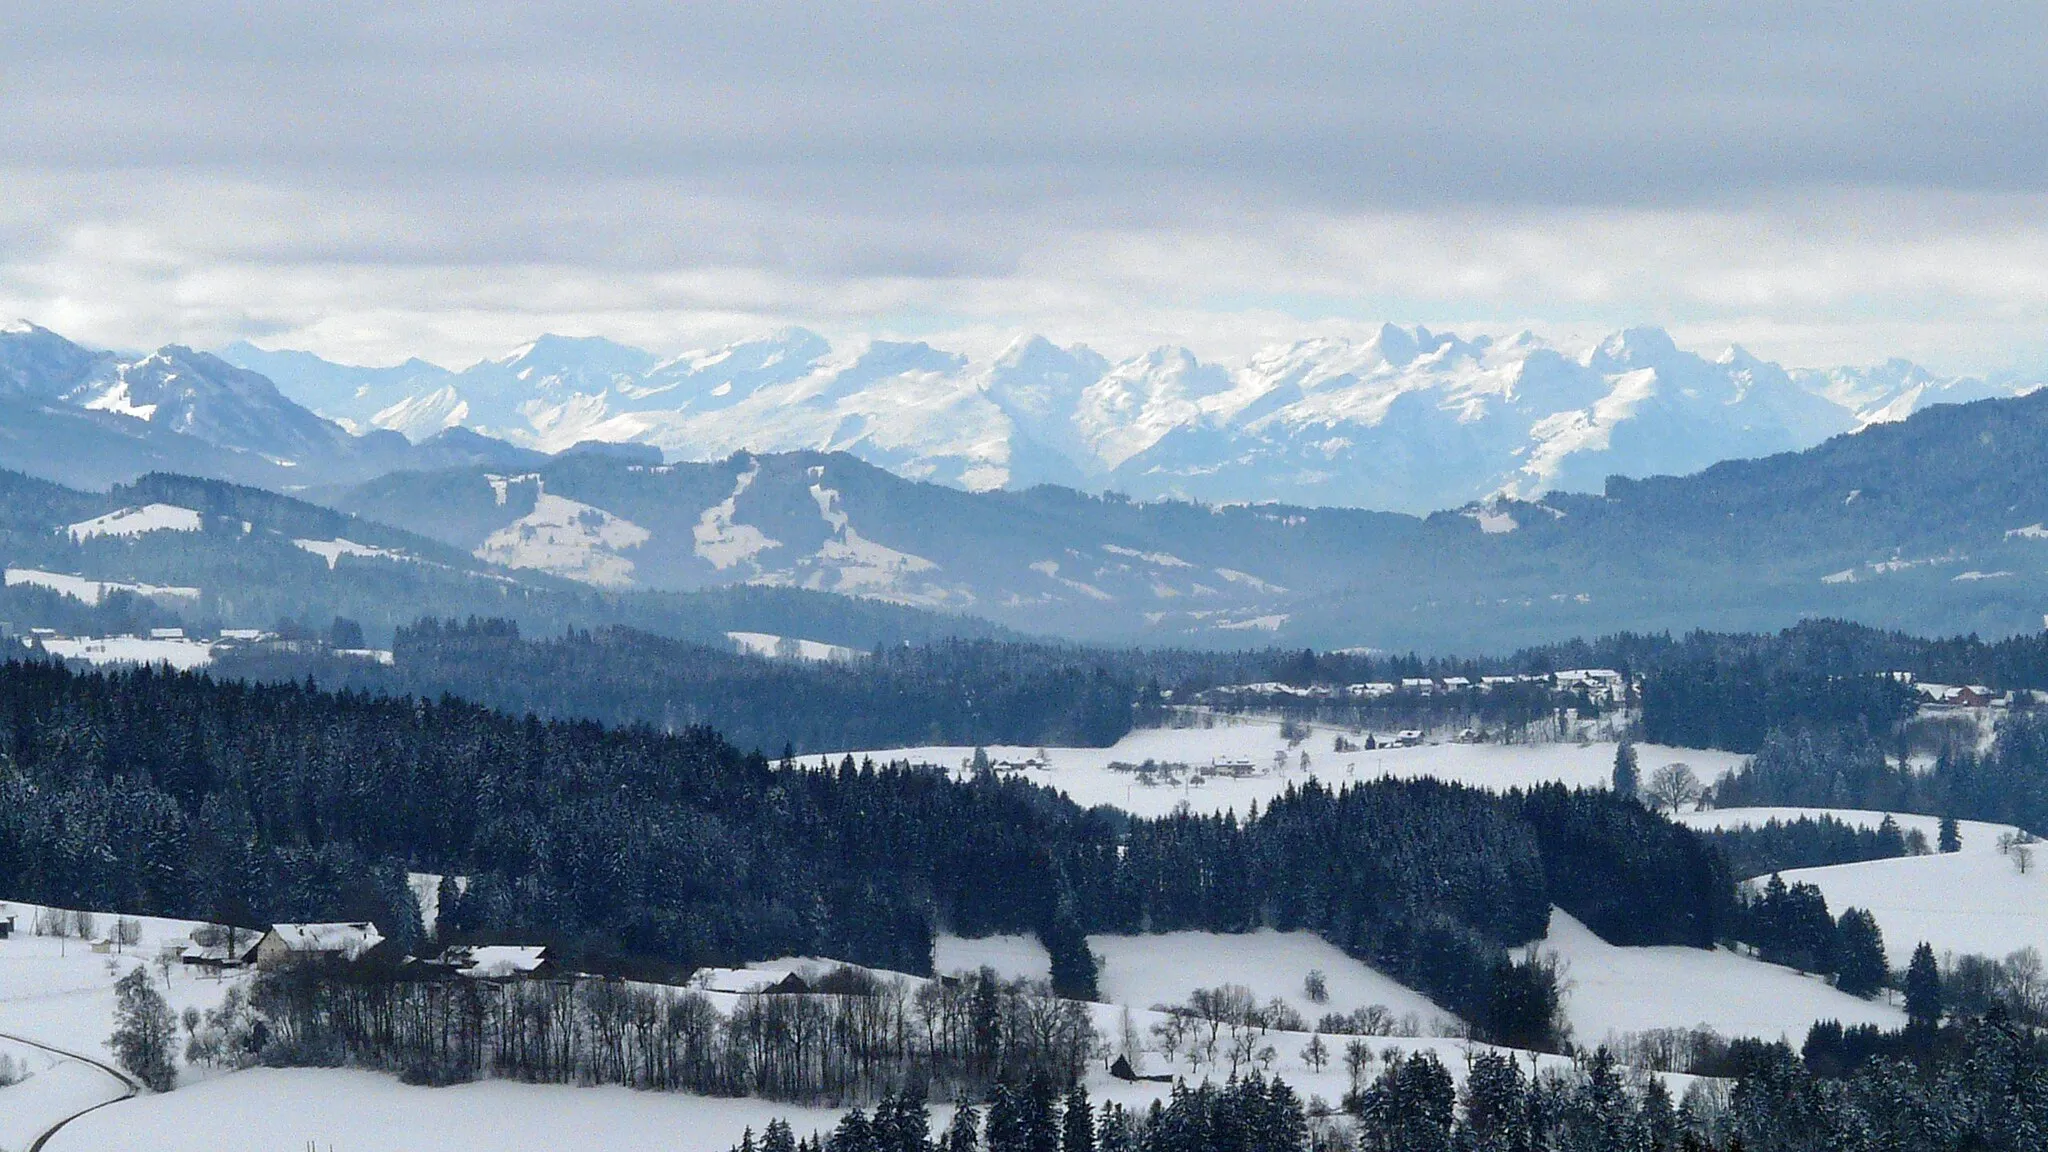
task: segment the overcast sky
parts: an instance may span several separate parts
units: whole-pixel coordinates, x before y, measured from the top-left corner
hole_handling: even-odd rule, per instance
[[[370,363],[416,354],[462,364],[545,331],[605,335],[666,352],[801,322],[829,333],[925,337],[977,351],[1029,330],[1123,354],[1168,341],[1226,360],[1264,342],[1393,322],[1580,336],[1631,323],[1661,323],[1702,351],[1730,342],[1800,365],[1909,356],[1953,371],[2048,363],[2048,18],[2036,4],[1602,4],[1050,4],[537,3],[0,3],[0,316],[19,315],[100,345],[217,344],[239,337]]]

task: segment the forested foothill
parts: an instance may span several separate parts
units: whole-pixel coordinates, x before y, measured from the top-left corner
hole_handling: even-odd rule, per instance
[[[1605,790],[1497,794],[1433,781],[1377,781],[1334,792],[1312,782],[1255,813],[1139,820],[1080,808],[1048,789],[991,774],[959,782],[938,771],[866,764],[780,765],[738,751],[712,732],[522,719],[466,703],[325,692],[305,684],[252,685],[160,671],[81,675],[43,664],[0,667],[0,871],[19,900],[244,923],[373,918],[403,947],[421,935],[406,870],[473,877],[444,920],[457,931],[506,933],[602,954],[697,966],[784,955],[826,955],[910,973],[929,971],[933,933],[1035,932],[1050,948],[1058,990],[1086,996],[1095,981],[1084,933],[1305,927],[1425,992],[1486,1035],[1540,1046],[1555,1035],[1556,977],[1510,951],[1542,936],[1553,903],[1619,942],[1709,945],[1731,927],[1732,885],[1723,863],[1698,837]]]
[[[626,628],[575,631],[548,640],[526,640],[512,621],[423,621],[396,632],[390,666],[343,656],[256,647],[220,658],[213,669],[217,677],[269,681],[314,678],[319,684],[391,695],[439,696],[444,693],[518,713],[619,725],[648,724],[667,731],[708,724],[740,748],[803,753],[921,744],[1111,745],[1131,729],[1139,690],[1128,674],[1111,671],[1085,653],[1051,645],[992,639],[951,639],[921,644],[878,645],[854,661],[774,659],[740,653],[725,644],[672,639]]]

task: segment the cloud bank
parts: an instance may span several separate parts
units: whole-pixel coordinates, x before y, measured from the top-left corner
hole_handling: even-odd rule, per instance
[[[1820,5],[1483,4],[1063,5],[515,4],[282,6],[143,2],[114,5],[11,5],[0,63],[0,310],[115,346],[253,338],[371,362],[417,352],[459,364],[545,330],[600,334],[666,350],[786,323],[987,345],[1031,329],[1121,352],[1170,340],[1222,358],[1268,340],[1397,320],[1570,335],[1643,321],[1805,364],[1909,354],[1950,369],[1982,369],[2048,354],[2048,76],[2037,65],[2038,9],[1986,3],[1961,14],[1910,4]]]

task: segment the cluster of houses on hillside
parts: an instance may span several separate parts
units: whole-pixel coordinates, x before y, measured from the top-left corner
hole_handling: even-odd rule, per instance
[[[246,968],[277,969],[299,964],[361,961],[385,952],[390,942],[372,922],[280,923],[262,931],[212,926],[195,931],[192,944],[177,948],[177,960],[189,968],[216,973]],[[545,946],[519,945],[455,945],[427,957],[393,957],[401,965],[418,967],[420,971],[479,979],[502,980],[552,975],[553,967]]]
[[[1485,693],[1512,686],[1541,683],[1562,692],[1583,691],[1594,703],[1615,704],[1624,701],[1629,687],[1627,680],[1618,670],[1591,668],[1565,670],[1546,675],[1521,674],[1472,677],[1458,676],[1404,678],[1400,680],[1339,685],[1322,684],[1298,686],[1275,681],[1219,686],[1202,694],[1220,699],[1289,697],[1316,701],[1369,700],[1405,693],[1420,696],[1441,696],[1472,692]]]
[[[2024,689],[2008,691],[1995,689],[1985,685],[1953,685],[1919,680],[1912,672],[1895,671],[1887,674],[1891,679],[1911,687],[1916,694],[1923,709],[1933,711],[2012,707],[2015,703],[2048,704],[2048,692]]]

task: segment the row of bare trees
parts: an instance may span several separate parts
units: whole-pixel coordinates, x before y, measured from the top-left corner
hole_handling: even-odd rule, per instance
[[[1103,1046],[1084,1004],[1055,998],[1043,984],[1002,980],[987,971],[955,981],[855,980],[847,993],[713,997],[702,992],[599,978],[567,978],[496,983],[461,979],[414,979],[335,968],[305,967],[262,975],[251,991],[250,1006],[270,1030],[265,1058],[278,1063],[347,1063],[393,1070],[412,1081],[437,1084],[490,1076],[538,1082],[613,1084],[714,1095],[749,1095],[801,1103],[866,1101],[909,1090],[942,1097],[979,1092],[994,1082],[1042,1077],[1059,1086],[1073,1083]]]

